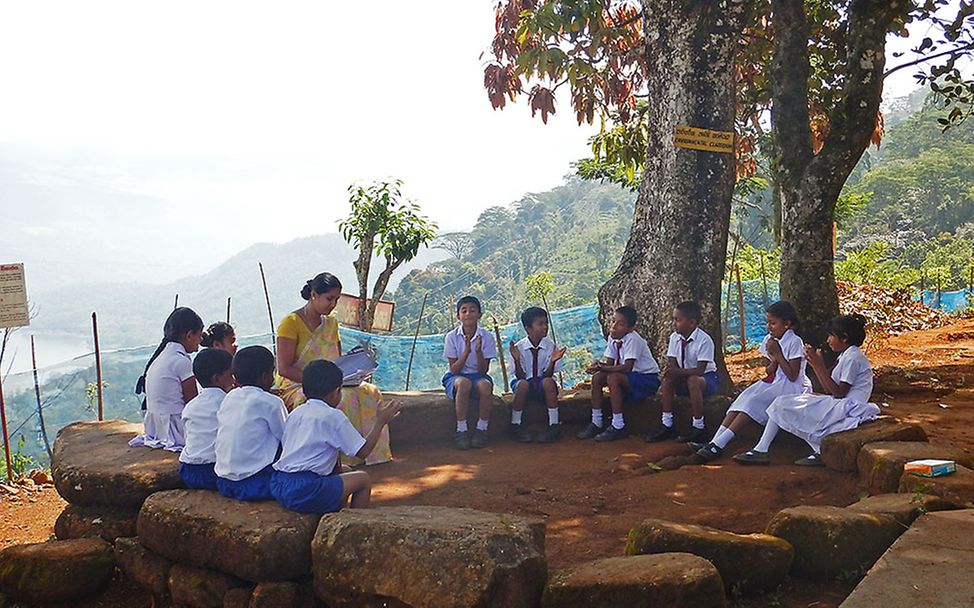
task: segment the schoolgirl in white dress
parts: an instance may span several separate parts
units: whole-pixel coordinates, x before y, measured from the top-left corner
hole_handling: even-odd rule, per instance
[[[718,457],[741,429],[753,421],[764,426],[768,420],[767,410],[773,401],[780,396],[811,392],[811,382],[805,373],[806,365],[803,340],[795,333],[799,326],[798,314],[791,302],[779,301],[769,306],[766,311],[768,332],[758,350],[766,358],[765,377],[749,386],[736,398],[710,443],[690,445],[703,460],[710,461]]]
[[[759,442],[752,450],[735,456],[735,460],[743,464],[767,464],[769,448],[778,431],[783,429],[805,440],[814,451],[811,455],[794,463],[806,466],[822,466],[820,454],[822,440],[830,434],[856,428],[864,422],[875,419],[880,413],[879,407],[869,401],[873,386],[873,372],[868,360],[860,348],[864,341],[866,320],[861,314],[833,317],[828,326],[828,346],[839,355],[838,362],[829,374],[820,351],[810,346],[806,347],[806,357],[822,386],[829,394],[806,394],[778,397],[768,410],[769,421]]]
[[[131,440],[128,445],[164,449],[177,452],[185,445],[184,428],[181,416],[185,404],[197,396],[198,391],[189,354],[198,351],[204,326],[201,318],[192,309],[182,307],[174,309],[165,322],[163,339],[150,359],[136,386],[136,394],[145,393],[144,408],[144,432]]]

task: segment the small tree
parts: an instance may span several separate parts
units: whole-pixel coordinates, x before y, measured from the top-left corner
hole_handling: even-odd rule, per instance
[[[470,232],[451,232],[438,235],[432,244],[432,248],[447,250],[454,259],[461,260],[473,249],[473,242]]]
[[[344,239],[358,249],[359,255],[357,261],[353,262],[359,287],[358,314],[362,331],[369,331],[372,327],[376,306],[386,290],[392,273],[405,262],[411,260],[418,254],[420,247],[429,243],[436,237],[436,224],[419,214],[419,206],[407,200],[403,200],[400,190],[402,183],[399,179],[392,181],[377,181],[367,186],[353,185],[349,187],[351,214],[338,225]],[[379,256],[386,261],[374,284],[371,298],[368,297],[368,284],[373,256]]]

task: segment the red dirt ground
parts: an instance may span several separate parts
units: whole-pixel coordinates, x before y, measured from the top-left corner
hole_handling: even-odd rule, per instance
[[[552,572],[582,561],[623,554],[627,531],[646,516],[702,524],[743,533],[759,532],[779,509],[797,505],[847,505],[859,499],[856,475],[806,469],[790,464],[809,450],[802,442],[782,437],[774,447],[772,467],[755,469],[738,466],[727,458],[705,466],[685,466],[679,470],[656,472],[651,464],[671,455],[688,454],[687,447],[674,443],[650,445],[634,437],[607,445],[575,440],[574,429],[567,428],[564,439],[554,445],[523,445],[501,440],[484,450],[461,452],[443,447],[399,450],[394,462],[369,468],[375,482],[373,497],[375,505],[419,504],[469,507],[541,518],[547,523],[547,555]],[[878,372],[873,400],[884,405],[884,413],[924,425],[932,441],[974,450],[974,320],[966,319],[940,329],[913,332],[867,345],[867,352]],[[65,504],[50,487],[15,502],[0,490],[0,546],[45,540],[52,534],[53,521]],[[776,592],[739,601],[738,606],[837,607],[857,581],[817,583],[789,580]],[[745,385],[760,374],[756,352],[729,356],[731,377]],[[114,604],[105,595],[91,606],[137,605],[130,589],[123,604]],[[730,445],[731,453],[749,448],[757,433]]]

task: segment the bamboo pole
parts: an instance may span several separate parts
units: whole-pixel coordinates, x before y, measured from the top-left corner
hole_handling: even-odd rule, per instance
[[[763,252],[758,256],[760,257],[761,271],[763,291],[763,299],[764,307],[768,309],[769,303],[769,295],[768,290],[766,273],[765,271],[764,256]]]
[[[407,367],[407,372],[405,386],[405,390],[408,391],[410,386],[411,372],[417,342],[429,292],[427,291],[424,295],[419,316],[417,320],[416,328],[412,344],[411,351]]]
[[[504,350],[501,340],[499,326],[494,315],[491,315],[492,323],[493,321],[498,357],[501,367],[504,386],[502,393],[506,395],[509,391],[509,385],[508,374],[505,361]]]
[[[940,309],[941,307],[942,281],[941,272],[938,267],[937,274],[937,308]]]
[[[227,304],[226,321],[229,325],[230,324],[231,318],[231,297],[227,297]]]
[[[921,269],[920,282],[920,292],[921,296],[920,301],[923,302],[925,301],[925,275]]]
[[[731,293],[733,278],[732,270],[736,265],[736,258],[740,242],[739,236],[731,232],[729,234],[734,240],[734,246],[732,253],[730,265],[726,267],[725,276],[727,281],[726,302],[724,310],[722,329],[722,333],[725,338],[729,328],[729,312]],[[722,349],[725,349],[726,341],[722,345]]]
[[[0,369],[0,426],[2,426],[2,431],[7,474],[8,482],[13,480],[13,475],[11,459],[11,453],[5,407],[2,384],[3,374]]]
[[[103,421],[103,391],[102,374],[97,318],[96,312],[92,312],[92,324],[95,362],[96,368],[96,385],[98,404],[98,420]]]
[[[174,310],[179,307],[178,306],[179,298],[179,294],[177,293],[175,294],[174,305]]]
[[[261,262],[258,263],[260,272],[268,315],[270,327],[272,349],[276,359],[276,338],[273,318],[267,285],[264,270]]]
[[[52,458],[52,451],[50,447],[43,415],[43,410],[39,384],[38,377],[36,354],[36,349],[34,335],[32,334],[30,339],[31,343],[32,370],[36,402],[37,404],[37,411],[42,438],[50,461]]]
[[[558,343],[550,310],[546,301],[546,298],[543,294],[541,297],[545,310],[549,324],[549,328],[554,346],[556,349]],[[561,372],[558,372],[558,383],[559,387],[564,388],[563,383],[563,376]]]
[[[746,349],[746,330],[744,304],[743,290],[739,266],[735,265],[735,269],[737,284],[738,298],[738,302],[740,318],[740,332],[741,352],[743,353]]]

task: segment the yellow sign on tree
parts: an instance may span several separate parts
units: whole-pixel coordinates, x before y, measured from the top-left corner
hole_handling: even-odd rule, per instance
[[[685,125],[677,125],[675,129],[674,142],[675,147],[713,152],[734,153],[734,132],[717,131],[692,127]]]

